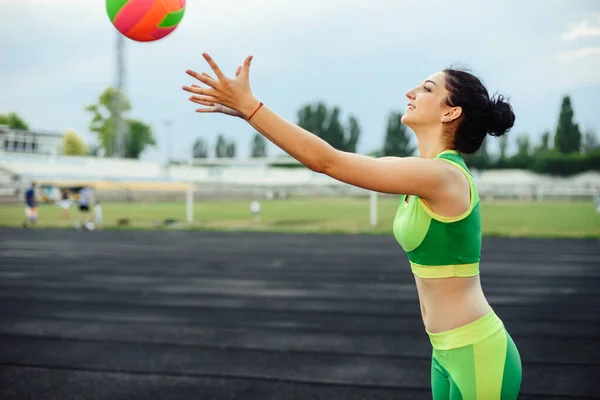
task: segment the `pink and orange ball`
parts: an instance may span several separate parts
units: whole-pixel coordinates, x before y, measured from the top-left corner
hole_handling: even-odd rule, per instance
[[[122,34],[132,40],[140,42],[150,42],[159,40],[171,34],[177,27],[184,16],[186,0],[106,0],[106,10],[110,20],[116,29]]]

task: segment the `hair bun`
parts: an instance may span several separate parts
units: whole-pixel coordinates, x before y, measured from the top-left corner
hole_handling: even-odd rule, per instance
[[[501,95],[496,98],[490,99],[489,108],[489,115],[487,121],[487,133],[493,136],[500,137],[513,127],[515,120],[515,115],[510,104],[505,100],[504,96]]]

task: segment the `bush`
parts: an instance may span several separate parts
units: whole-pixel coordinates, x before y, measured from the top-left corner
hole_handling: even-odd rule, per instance
[[[560,176],[571,176],[585,171],[586,156],[578,153],[570,153],[566,154],[553,151],[547,151],[534,156],[530,169],[539,173]]]
[[[584,155],[583,164],[583,169],[586,171],[592,170],[593,171],[600,171],[600,148],[598,148]]]
[[[473,155],[465,156],[465,161],[470,168],[477,169],[524,169],[533,171],[537,173],[564,177],[570,176],[588,171],[600,171],[600,148],[585,154],[577,153],[570,153],[566,154],[553,150],[548,150],[536,153],[532,155],[518,154],[509,158],[497,159],[493,159],[483,156]]]

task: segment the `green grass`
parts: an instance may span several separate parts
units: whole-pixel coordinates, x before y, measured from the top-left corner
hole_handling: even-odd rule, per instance
[[[281,231],[288,232],[357,233],[391,234],[392,223],[398,203],[396,198],[379,199],[378,218],[378,227],[371,228],[369,224],[369,198],[304,198],[261,202],[261,221],[253,221],[250,214],[250,201],[196,201],[194,209],[194,222],[188,229]],[[484,235],[518,237],[587,237],[600,238],[600,215],[596,214],[593,202],[552,202],[534,203],[511,201],[482,202],[483,225]],[[183,222],[186,215],[184,202],[178,203],[103,203],[104,224],[107,229],[116,228],[116,221],[120,218],[130,218],[131,228],[148,229],[154,227],[153,222],[161,223],[170,218]],[[44,205],[39,208],[39,227],[72,227],[79,214],[75,207],[71,208],[69,221],[61,220],[62,209],[55,205]],[[25,218],[23,205],[1,205],[0,210],[0,226],[20,226]]]

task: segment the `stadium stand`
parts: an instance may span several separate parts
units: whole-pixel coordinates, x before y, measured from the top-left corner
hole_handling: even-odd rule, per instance
[[[193,183],[194,195],[200,197],[240,197],[261,195],[268,197],[341,195],[346,196],[366,196],[367,191],[339,182],[325,175],[316,173],[305,168],[286,168],[269,166],[276,160],[205,160],[186,165],[163,165],[157,162],[101,157],[80,157],[0,151],[0,191],[5,199],[12,193],[19,193],[33,180],[50,185],[89,185],[94,187],[101,198],[119,200],[138,200],[183,199],[189,183]],[[490,199],[511,198],[538,200],[553,198],[590,199],[600,192],[600,172],[588,172],[568,178],[540,175],[524,170],[487,170],[473,171],[482,198]],[[287,164],[296,162],[289,159]]]

